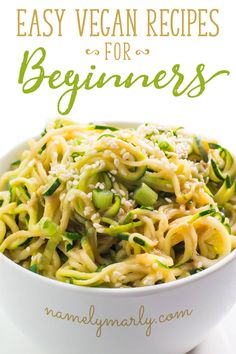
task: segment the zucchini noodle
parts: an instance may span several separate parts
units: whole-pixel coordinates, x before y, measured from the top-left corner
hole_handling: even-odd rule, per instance
[[[230,253],[236,246],[236,160],[230,152],[216,142],[186,133],[183,128],[169,128],[156,125],[144,124],[134,129],[120,129],[112,126],[94,125],[80,125],[68,120],[60,119],[50,123],[38,139],[30,141],[28,147],[0,178],[0,251],[20,265],[40,275],[81,286],[104,287],[116,288],[149,286],[172,281],[197,273],[211,266]]]

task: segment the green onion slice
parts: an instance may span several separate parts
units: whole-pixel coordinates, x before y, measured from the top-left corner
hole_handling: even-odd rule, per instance
[[[134,195],[134,200],[139,204],[142,206],[147,207],[153,206],[157,200],[158,198],[158,194],[152,189],[147,185],[144,183],[142,183],[142,184],[139,188],[135,190]]]
[[[104,210],[108,208],[112,205],[113,196],[115,196],[112,194],[114,193],[109,190],[94,189],[92,193],[92,200],[95,207],[95,208],[99,209]]]

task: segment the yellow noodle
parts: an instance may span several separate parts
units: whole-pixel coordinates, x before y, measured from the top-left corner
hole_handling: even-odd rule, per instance
[[[0,251],[22,266],[48,277],[82,286],[134,287],[147,286],[171,281],[185,277],[211,266],[230,253],[236,246],[236,162],[234,157],[225,149],[189,134],[183,130],[152,125],[143,125],[135,129],[119,129],[90,125],[80,125],[68,120],[61,119],[50,123],[40,138],[30,141],[28,149],[21,153],[20,164],[0,177]],[[101,194],[103,199],[96,195],[95,190]],[[137,197],[138,190],[142,190],[141,196]]]

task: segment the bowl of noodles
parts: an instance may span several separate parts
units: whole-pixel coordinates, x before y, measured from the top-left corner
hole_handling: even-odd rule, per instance
[[[216,141],[188,133],[181,127],[168,127],[152,124],[133,125],[110,124],[96,124],[82,125],[63,118],[50,123],[39,137],[17,147],[1,159],[0,198],[0,298],[2,306],[13,321],[44,350],[50,353],[107,353],[142,354],[146,349],[151,354],[183,354],[196,346],[227,312],[235,302],[236,290],[235,272],[236,256],[236,161],[232,153]]]

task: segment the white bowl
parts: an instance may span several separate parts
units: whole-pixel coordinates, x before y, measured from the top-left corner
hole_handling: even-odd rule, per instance
[[[183,354],[190,350],[201,342],[207,334],[233,306],[236,298],[236,250],[210,268],[187,278],[164,284],[142,288],[122,289],[88,288],[62,283],[33,273],[21,267],[0,253],[0,304],[12,320],[20,328],[45,351],[52,354],[77,354],[81,353],[90,354],[145,354]],[[10,162],[16,158],[27,144],[18,146],[2,159],[0,165],[0,172],[6,171],[9,167]]]

